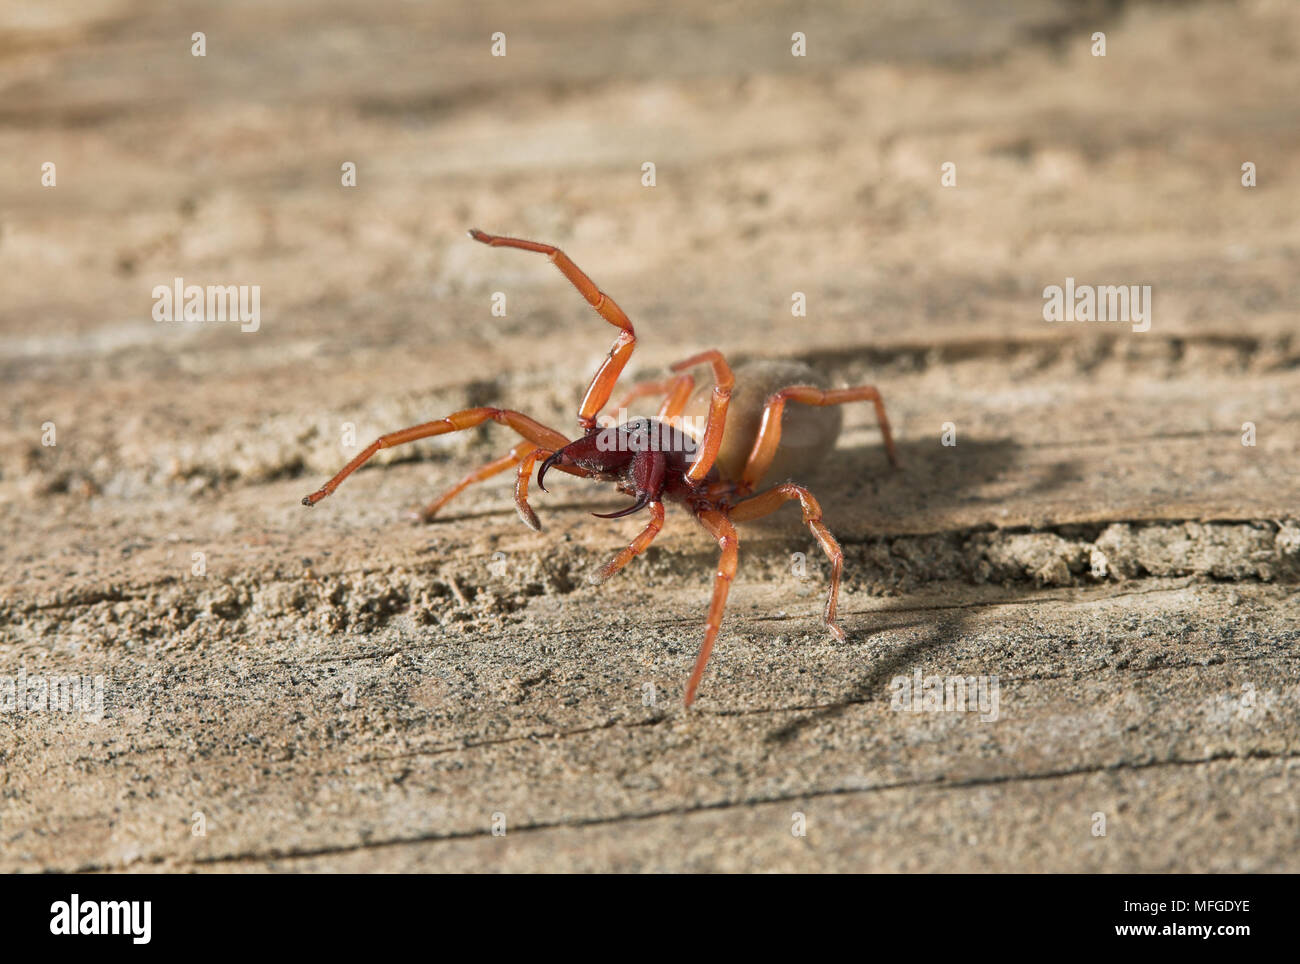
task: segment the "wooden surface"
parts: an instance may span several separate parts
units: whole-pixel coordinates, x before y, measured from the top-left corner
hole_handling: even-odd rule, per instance
[[[514,4],[173,3],[99,0],[0,13],[0,380],[0,677],[103,676],[105,716],[0,711],[0,870],[1300,870],[1299,338],[1300,10],[1286,1],[1194,4],[956,3],[690,5]],[[534,535],[516,520],[507,476],[466,492],[435,525],[411,526],[402,515],[514,442],[497,426],[388,451],[312,511],[297,504],[375,435],[481,403],[516,406],[565,431],[612,334],[542,258],[473,244],[468,227],[557,242],[631,315],[640,337],[628,384],[700,349],[808,361],[838,384],[875,383],[885,394],[905,467],[889,472],[868,405],[851,407],[834,457],[807,479],[846,551],[842,644],[820,625],[826,567],[794,510],[742,531],[741,574],[695,711],[683,713],[680,695],[701,634],[716,550],[679,509],[649,553],[604,588],[585,581],[642,523],[591,519],[626,500],[566,477],[533,500],[547,531]],[[261,286],[260,329],[153,322],[151,290],[180,275],[187,283]],[[1152,328],[1042,321],[1044,286],[1079,283],[1152,285]],[[997,677],[999,717],[894,710],[894,679],[922,675]],[[789,55],[794,30],[808,34],[808,57]],[[190,56],[192,31],[207,33],[207,57]],[[507,57],[490,57],[492,32],[506,32]],[[339,185],[344,161],[357,164],[357,187]],[[57,186],[40,186],[42,162],[57,164]],[[794,291],[807,295],[807,317],[790,316]],[[1088,53],[1097,30],[1107,33],[1107,57]],[[940,164],[952,161],[958,184],[940,187]]]

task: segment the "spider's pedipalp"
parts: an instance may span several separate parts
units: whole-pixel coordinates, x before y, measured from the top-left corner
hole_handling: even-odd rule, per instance
[[[534,448],[521,459],[518,468],[515,493],[515,502],[517,513],[526,526],[536,532],[542,531],[542,525],[527,500],[528,483],[534,465],[537,459],[545,453],[548,457],[551,453],[547,450]]]
[[[519,443],[506,455],[468,474],[438,498],[422,509],[411,511],[410,516],[413,520],[427,523],[431,521],[441,509],[455,497],[471,485],[483,481],[517,465],[529,452],[536,450],[536,444],[526,440]]]

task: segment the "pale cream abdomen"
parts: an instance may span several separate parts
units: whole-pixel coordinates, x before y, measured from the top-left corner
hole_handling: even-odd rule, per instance
[[[757,434],[765,401],[777,390],[794,385],[809,385],[820,388],[830,387],[825,377],[805,363],[787,360],[753,360],[734,366],[735,383],[727,415],[726,429],[716,465],[723,478],[733,480],[739,479]],[[841,406],[810,406],[788,401],[784,410],[781,441],[775,457],[762,481],[775,484],[805,475],[833,449],[841,429],[843,416]],[[713,382],[706,368],[696,373],[697,385],[682,414],[687,420],[683,428],[689,432],[696,425],[702,426],[709,407]]]

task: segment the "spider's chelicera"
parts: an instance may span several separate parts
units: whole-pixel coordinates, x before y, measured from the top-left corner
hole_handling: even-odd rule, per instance
[[[841,423],[836,405],[859,400],[873,401],[889,461],[898,464],[882,397],[872,385],[835,389],[804,383],[820,380],[814,371],[799,363],[757,362],[739,366],[735,374],[718,350],[703,351],[672,366],[673,378],[634,386],[619,408],[643,396],[663,395],[658,415],[602,427],[598,420],[636,343],[631,319],[560,250],[552,245],[470,231],[472,239],[491,246],[511,247],[546,254],[600,315],[619,330],[610,352],[598,369],[578,410],[581,437],[573,440],[517,411],[492,407],[471,408],[378,438],[321,488],[301,501],[309,507],[332,493],[344,479],[382,448],[478,426],[490,419],[511,428],[524,439],[506,455],[471,473],[419,514],[426,522],[467,486],[516,467],[516,507],[522,521],[537,532],[542,528],[526,497],[534,466],[541,489],[549,469],[614,484],[634,500],[624,509],[597,517],[620,518],[646,509],[650,519],[634,540],[592,576],[603,583],[649,546],[664,524],[666,500],[683,504],[717,542],[721,551],[702,643],[685,690],[685,706],[693,702],[721,624],[729,587],[737,569],[738,541],[733,523],[769,515],[788,501],[799,501],[804,521],[831,563],[830,587],[824,615],[827,628],[841,641],[845,637],[835,619],[844,554],[822,520],[821,508],[808,489],[787,480],[755,495],[759,482],[824,456],[833,446]],[[714,377],[710,391],[697,391],[691,369],[708,364]],[[685,429],[693,423],[704,425],[697,435]],[[786,410],[787,401],[813,408]],[[692,407],[704,410],[694,419],[685,413]],[[789,443],[779,450],[784,429]],[[809,415],[824,410],[824,418]]]

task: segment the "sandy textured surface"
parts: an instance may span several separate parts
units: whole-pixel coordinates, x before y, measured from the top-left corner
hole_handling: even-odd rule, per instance
[[[1293,3],[1025,3],[739,4],[519,4],[173,3],[85,0],[0,12],[0,702],[5,680],[102,677],[103,715],[0,708],[0,870],[1300,870],[1300,164],[1300,8]],[[298,502],[376,435],[472,405],[508,404],[571,433],[580,396],[612,334],[543,258],[468,241],[468,226],[558,243],[634,318],[640,338],[627,385],[703,348],[812,363],[834,383],[881,386],[904,466],[889,472],[868,405],[848,408],[838,450],[808,478],[846,552],[842,644],[820,625],[827,567],[793,510],[742,531],[741,572],[699,702],[684,713],[681,692],[701,636],[716,548],[678,508],[647,555],[603,588],[585,578],[643,524],[592,519],[627,499],[567,477],[533,498],[545,532],[518,523],[507,475],[468,491],[432,526],[403,516],[515,442],[497,425],[387,451],[312,511]],[[1152,327],[1043,322],[1043,288],[1065,282],[1152,285]],[[181,276],[189,284],[260,285],[261,326],[154,322],[152,290]],[[998,715],[895,709],[895,680],[916,675],[997,679]],[[790,56],[792,32],[807,33],[808,57]],[[507,56],[491,57],[492,32],[507,34]],[[191,57],[190,34],[202,30],[208,56]],[[1093,32],[1106,32],[1107,56],[1089,54]],[[343,163],[357,164],[357,187],[340,186]]]

